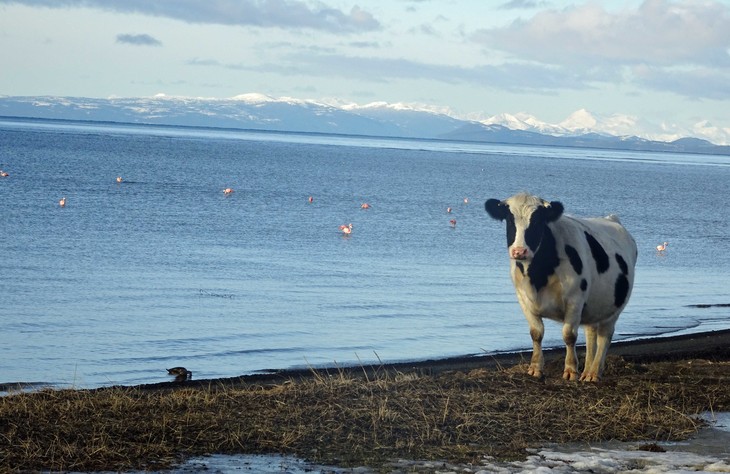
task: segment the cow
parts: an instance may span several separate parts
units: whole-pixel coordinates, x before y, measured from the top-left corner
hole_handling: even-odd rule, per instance
[[[563,323],[562,335],[566,346],[566,352],[563,378],[568,380],[578,379],[578,361],[575,347],[579,326],[583,325],[586,339],[586,360],[580,381],[597,382],[601,376],[617,319],[629,300],[633,286],[635,265],[638,255],[636,243],[615,215],[599,218],[577,218],[563,214],[564,206],[558,201],[548,202],[536,196],[520,193],[505,200],[489,199],[485,203],[485,209],[492,218],[506,222],[508,253],[510,258],[511,276],[521,308],[528,322],[533,343],[533,353],[528,371],[529,375],[542,378],[544,364],[542,345],[545,318]]]

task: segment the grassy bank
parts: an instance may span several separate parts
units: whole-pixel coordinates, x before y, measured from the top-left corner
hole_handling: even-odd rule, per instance
[[[476,461],[486,454],[505,459],[523,457],[525,448],[549,442],[682,439],[694,434],[701,424],[692,416],[707,410],[730,411],[730,362],[695,359],[640,363],[612,356],[604,380],[596,385],[563,382],[561,359],[555,359],[548,365],[548,376],[541,382],[525,375],[525,365],[504,368],[448,371],[434,375],[386,371],[366,375],[339,371],[322,372],[276,384],[196,385],[177,384],[164,388],[112,388],[93,390],[44,390],[33,393],[20,393],[0,398],[0,470],[95,470],[160,469],[173,465],[189,456],[213,453],[287,453],[326,464],[378,466],[392,458],[439,459],[462,462]]]

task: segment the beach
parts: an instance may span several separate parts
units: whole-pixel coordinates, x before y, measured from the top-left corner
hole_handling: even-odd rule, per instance
[[[216,379],[82,390],[43,390],[0,398],[0,448],[2,469],[111,470],[210,469],[216,459],[242,467],[250,455],[282,455],[287,459],[306,460],[306,469],[350,469],[434,472],[441,466],[471,466],[476,470],[486,462],[514,470],[554,456],[538,453],[573,450],[608,442],[632,443],[638,448],[656,445],[668,452],[667,446],[696,437],[708,424],[703,415],[730,411],[730,330],[617,343],[611,348],[605,376],[598,384],[562,381],[562,349],[546,351],[546,376],[541,381],[525,375],[529,352],[357,367],[330,367]],[[719,456],[717,462],[729,462],[726,449],[705,456]]]

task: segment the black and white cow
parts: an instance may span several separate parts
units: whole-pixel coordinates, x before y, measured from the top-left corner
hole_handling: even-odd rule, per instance
[[[564,206],[558,201],[547,202],[538,197],[527,194],[518,194],[505,200],[490,199],[485,202],[486,211],[494,219],[506,221],[508,251],[511,261],[511,275],[520,305],[528,321],[533,342],[533,353],[528,374],[541,378],[544,364],[541,345],[544,333],[543,317],[563,323],[562,335],[567,348],[563,378],[573,380],[577,378],[578,364],[575,346],[579,324],[583,325],[586,338],[586,363],[579,380],[597,381],[601,375],[617,319],[628,301],[632,290],[637,252],[635,241],[614,215],[603,218],[580,219],[563,214]]]

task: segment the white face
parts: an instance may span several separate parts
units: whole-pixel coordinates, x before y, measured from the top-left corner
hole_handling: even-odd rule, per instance
[[[544,231],[544,227],[547,223],[547,203],[533,196],[517,195],[507,200],[509,214],[506,219],[509,257],[515,260],[531,260],[538,248]]]

